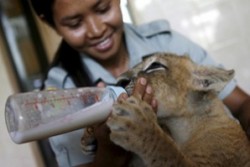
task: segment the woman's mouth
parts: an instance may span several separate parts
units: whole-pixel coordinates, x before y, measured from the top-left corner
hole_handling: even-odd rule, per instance
[[[92,45],[97,51],[102,52],[109,50],[111,47],[112,49],[113,43],[113,41],[111,37],[109,36],[110,37],[103,39],[105,40],[101,40],[101,41],[96,43],[93,45]]]

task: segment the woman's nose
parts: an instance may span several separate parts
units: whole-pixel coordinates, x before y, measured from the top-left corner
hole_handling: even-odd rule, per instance
[[[102,23],[101,19],[96,16],[90,16],[92,17],[88,17],[86,21],[87,33],[88,38],[97,38],[102,36],[105,30],[105,24]]]

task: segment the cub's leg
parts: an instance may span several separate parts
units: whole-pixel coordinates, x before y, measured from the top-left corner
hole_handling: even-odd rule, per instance
[[[110,137],[112,141],[118,145],[122,146],[123,148],[136,154],[142,159],[146,166],[154,167],[175,166],[191,166],[191,164],[183,155],[177,148],[171,137],[164,132],[157,123],[157,119],[156,115],[150,106],[145,102],[135,97],[132,96],[127,99],[119,101],[118,103],[114,105],[112,113],[107,123],[111,131]]]

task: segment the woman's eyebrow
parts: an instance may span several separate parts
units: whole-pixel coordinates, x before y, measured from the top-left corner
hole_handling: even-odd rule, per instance
[[[79,18],[81,16],[79,14],[75,14],[77,15],[67,16],[63,17],[60,22],[63,23],[64,23],[71,20]],[[97,6],[103,2],[103,0],[95,0],[97,1],[93,4],[93,8],[97,7]]]
[[[96,0],[96,2],[93,6],[93,7],[97,7],[103,0]]]
[[[63,17],[60,22],[63,23],[64,23],[71,20],[76,19],[80,17],[80,15],[76,14],[77,15],[67,16]]]

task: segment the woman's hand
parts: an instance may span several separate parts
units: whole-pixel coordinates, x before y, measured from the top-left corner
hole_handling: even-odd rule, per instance
[[[118,166],[123,167],[121,166],[126,166],[131,156],[131,153],[125,150],[119,146],[114,144],[110,139],[109,134],[110,136],[110,131],[105,122],[94,127],[94,135],[97,141],[97,148],[96,155],[94,161],[92,165],[95,166],[110,167],[110,166],[114,167]],[[139,78],[136,84],[132,94],[140,98],[145,101],[152,106],[155,112],[157,108],[157,104],[156,101],[153,97],[153,92],[152,88],[148,84],[145,78]],[[128,98],[127,94],[123,93],[118,97],[117,101]]]
[[[151,106],[156,113],[157,110],[157,102],[155,98],[154,100],[154,93],[151,86],[148,84],[146,79],[144,78],[139,78],[136,83],[132,94],[133,95],[138,97],[144,101],[151,105]],[[119,98],[118,99],[119,101]]]

